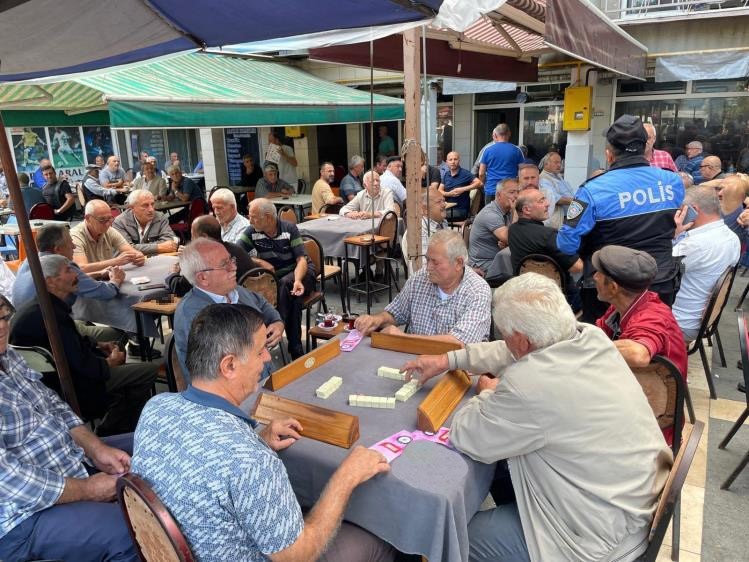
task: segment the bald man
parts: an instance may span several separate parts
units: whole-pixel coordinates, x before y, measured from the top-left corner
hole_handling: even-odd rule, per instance
[[[721,179],[725,177],[725,175],[722,171],[722,163],[719,157],[711,155],[712,156],[706,156],[702,161],[699,168],[704,182],[716,179]]]
[[[442,175],[441,182],[438,189],[447,202],[454,202],[456,206],[448,210],[448,217],[452,220],[464,220],[468,215],[470,210],[471,192],[483,186],[481,180],[468,170],[460,166],[460,155],[456,150],[448,153],[446,160],[447,168],[447,172]]]

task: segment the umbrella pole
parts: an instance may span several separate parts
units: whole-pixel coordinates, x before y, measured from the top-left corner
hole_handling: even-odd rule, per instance
[[[20,237],[24,245],[31,274],[37,291],[37,295],[50,343],[51,349],[55,362],[63,398],[79,416],[80,410],[62,343],[60,337],[58,326],[55,320],[51,299],[47,289],[27,214],[24,204],[12,155],[2,116],[0,114],[0,160],[3,164],[9,191],[17,219]]]

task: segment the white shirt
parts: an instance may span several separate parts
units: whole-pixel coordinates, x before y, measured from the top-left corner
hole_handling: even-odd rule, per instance
[[[223,241],[227,242],[236,243],[244,231],[250,224],[248,219],[238,213],[226,226],[221,225],[221,236]]]
[[[382,186],[380,193],[373,201],[366,189],[360,192],[339,211],[339,214],[343,216],[350,212],[357,211],[373,212],[375,213],[379,212],[383,215],[387,212],[393,210],[394,202],[392,191]]]
[[[684,273],[681,280],[681,285],[672,308],[676,320],[686,337],[694,338],[699,329],[704,309],[714,286],[720,276],[728,267],[736,264],[740,257],[740,240],[725,224],[721,219],[687,231],[686,236],[673,246],[673,256],[684,256]]]
[[[399,204],[406,200],[407,196],[407,191],[401,182],[390,170],[386,170],[380,177],[380,183],[382,188],[387,188],[391,190],[395,199]]]

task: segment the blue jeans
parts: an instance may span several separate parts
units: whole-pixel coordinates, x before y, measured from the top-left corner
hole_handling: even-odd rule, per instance
[[[498,506],[491,510],[478,512],[471,520],[468,527],[469,541],[469,561],[474,562],[529,562],[529,556],[516,503],[512,503]]]

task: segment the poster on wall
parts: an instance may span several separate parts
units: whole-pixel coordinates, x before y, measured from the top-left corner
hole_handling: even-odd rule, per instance
[[[13,128],[11,131],[11,140],[13,147],[16,163],[17,172],[23,172],[32,173],[37,169],[39,158],[49,157],[46,139],[45,129],[41,127],[39,128]]]
[[[230,185],[239,185],[241,181],[242,171],[242,160],[243,156],[249,154],[254,158],[255,166],[259,166],[259,141],[257,128],[228,128],[224,130],[228,173],[230,180]]]
[[[49,129],[50,136],[51,150],[54,168],[84,167],[84,163],[83,148],[78,127],[55,127]]]
[[[113,154],[111,132],[110,127],[100,126],[94,127],[83,127],[83,130],[87,160],[92,163],[95,161],[96,156],[102,155],[105,160],[108,156]]]

